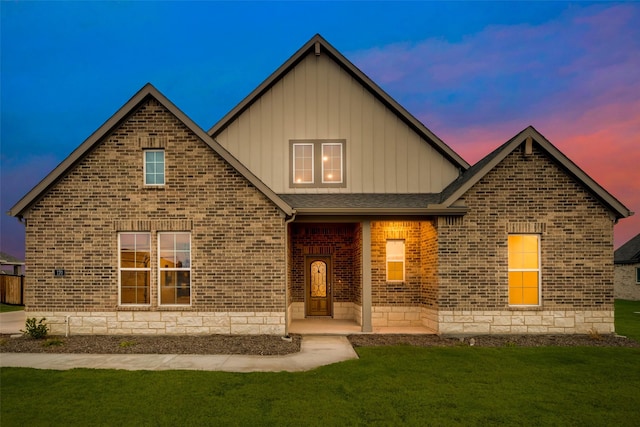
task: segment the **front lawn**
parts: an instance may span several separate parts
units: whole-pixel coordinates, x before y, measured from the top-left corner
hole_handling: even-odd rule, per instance
[[[640,341],[640,301],[616,300],[615,303],[615,325],[616,333],[637,340],[635,341]]]
[[[584,425],[640,426],[640,348],[479,348],[475,347],[425,348],[398,347],[358,348],[361,359],[341,363],[302,373],[262,373],[240,374],[218,372],[174,371],[165,372],[96,370],[51,371],[30,369],[6,368],[1,371],[2,396],[1,417],[3,427],[51,425],[80,426],[103,425],[182,425],[323,425]]]
[[[0,313],[1,313],[24,310],[24,306],[20,305],[12,305],[1,303],[0,304]]]

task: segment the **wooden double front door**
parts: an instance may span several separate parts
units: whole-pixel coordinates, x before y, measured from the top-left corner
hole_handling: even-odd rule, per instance
[[[307,256],[305,259],[305,282],[306,316],[331,316],[332,287],[331,284],[332,273],[331,258],[320,256]]]

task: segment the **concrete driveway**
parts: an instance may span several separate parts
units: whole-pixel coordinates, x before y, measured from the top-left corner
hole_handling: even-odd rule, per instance
[[[19,334],[21,329],[25,329],[26,314],[24,310],[20,310],[22,311],[17,311],[4,313],[0,313],[0,334]]]

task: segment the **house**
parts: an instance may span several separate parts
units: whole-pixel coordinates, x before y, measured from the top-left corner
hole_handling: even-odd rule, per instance
[[[619,247],[614,253],[614,298],[619,299],[640,301],[640,233]]]
[[[312,317],[349,320],[365,332],[393,326],[421,327],[440,334],[614,332],[613,279],[613,225],[633,213],[587,175],[533,127],[527,127],[472,167],[320,36],[315,36],[206,133],[149,83],[140,90],[54,170],[9,211],[25,223],[29,281],[25,294],[27,315],[47,318],[56,333],[67,326],[77,334],[286,334],[291,324]]]

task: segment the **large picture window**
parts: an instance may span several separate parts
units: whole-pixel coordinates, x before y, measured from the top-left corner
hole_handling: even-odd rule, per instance
[[[191,303],[191,250],[190,233],[183,232],[175,233],[164,232],[158,234],[159,260],[160,305],[170,305],[174,304],[187,305]]]
[[[539,243],[540,239],[538,235],[508,235],[508,297],[510,305],[540,305],[540,248]]]
[[[290,145],[290,156],[291,162],[290,187],[317,188],[346,187],[346,155],[345,140],[291,140]]]
[[[387,282],[402,282],[405,278],[405,240],[387,240],[386,245]]]
[[[165,185],[165,155],[164,150],[144,150],[144,181],[145,185]]]
[[[129,304],[141,304],[145,305],[150,303],[150,233],[120,233],[118,237],[120,304],[124,305]]]

